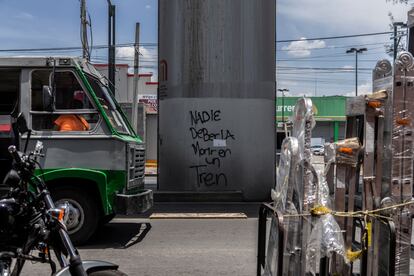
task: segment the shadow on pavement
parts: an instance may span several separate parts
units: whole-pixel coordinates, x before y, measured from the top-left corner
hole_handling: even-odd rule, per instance
[[[81,246],[78,248],[89,249],[104,249],[108,248],[121,249],[126,249],[132,246],[141,242],[146,236],[152,227],[150,223],[142,223],[120,222],[112,222],[100,227],[97,232],[85,246]]]

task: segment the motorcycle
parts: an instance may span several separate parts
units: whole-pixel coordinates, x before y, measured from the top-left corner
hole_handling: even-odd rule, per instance
[[[16,276],[20,275],[26,261],[45,263],[50,265],[52,275],[59,276],[127,276],[118,269],[118,265],[101,261],[82,261],[79,252],[74,246],[68,234],[65,224],[66,205],[56,207],[45,183],[42,179],[33,173],[37,166],[41,169],[38,159],[43,156],[42,151],[43,147],[42,143],[38,141],[33,152],[26,154],[31,132],[24,117],[21,113],[15,120],[13,127],[19,135],[27,134],[27,138],[23,153],[17,151],[16,147],[12,145],[8,149],[14,161],[12,168],[7,174],[3,182],[0,186],[0,276]],[[60,267],[59,272],[52,256],[52,250]],[[38,252],[37,256],[32,252]]]

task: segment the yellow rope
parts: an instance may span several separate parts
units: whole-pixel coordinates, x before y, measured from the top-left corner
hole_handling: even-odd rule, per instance
[[[371,232],[371,222],[368,222],[367,218],[369,217],[386,219],[387,220],[391,220],[392,218],[378,214],[377,213],[388,210],[392,209],[401,208],[410,205],[414,204],[414,200],[410,201],[372,210],[358,211],[348,212],[334,211],[327,207],[322,205],[317,205],[311,209],[309,213],[297,214],[292,214],[282,215],[285,217],[296,217],[317,216],[321,216],[329,214],[340,217],[356,217],[363,218],[365,223],[365,230],[363,235],[361,239],[362,241],[363,247],[361,250],[353,251],[349,248],[346,252],[346,258],[350,261],[348,262],[353,262],[361,257],[363,252],[367,250],[366,243],[370,247]]]
[[[362,256],[363,250],[353,251],[350,249],[349,248],[346,252],[346,258],[347,258],[349,262],[353,262],[358,259]]]
[[[321,205],[317,205],[311,209],[309,213],[295,214],[287,214],[282,217],[294,217],[315,216],[320,216],[330,214],[340,217],[358,217],[362,218],[368,216],[376,218],[392,219],[390,218],[376,213],[388,210],[393,209],[399,208],[414,204],[414,201],[408,201],[408,202],[396,204],[391,206],[376,209],[372,210],[357,211],[349,212],[338,211],[334,211],[325,206]]]

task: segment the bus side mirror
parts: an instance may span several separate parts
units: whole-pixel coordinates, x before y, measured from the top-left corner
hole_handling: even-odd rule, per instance
[[[42,88],[42,110],[45,111],[53,111],[53,96],[51,87],[47,85],[44,85]]]

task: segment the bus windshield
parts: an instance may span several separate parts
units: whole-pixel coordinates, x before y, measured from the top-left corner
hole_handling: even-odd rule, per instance
[[[132,135],[127,123],[125,121],[123,117],[117,108],[117,107],[106,86],[104,85],[98,80],[86,74],[87,79],[89,83],[92,87],[98,100],[109,120],[113,128],[119,133],[125,134]]]

